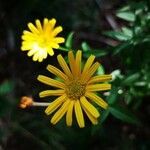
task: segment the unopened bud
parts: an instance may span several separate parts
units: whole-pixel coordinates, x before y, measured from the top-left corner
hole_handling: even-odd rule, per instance
[[[31,97],[23,96],[21,99],[19,106],[20,108],[24,109],[33,105],[33,99]]]

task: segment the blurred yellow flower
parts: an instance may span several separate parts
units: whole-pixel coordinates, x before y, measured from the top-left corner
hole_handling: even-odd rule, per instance
[[[60,81],[50,78],[43,75],[39,75],[37,79],[42,83],[58,88],[53,90],[48,90],[40,92],[39,95],[40,97],[53,96],[60,96],[57,98],[46,108],[45,113],[48,115],[52,114],[55,110],[57,110],[53,116],[51,120],[51,124],[56,124],[66,113],[66,123],[69,127],[70,126],[72,125],[72,121],[73,109],[75,112],[75,114],[79,127],[83,128],[85,125],[85,123],[83,115],[83,110],[89,119],[93,124],[97,124],[98,120],[97,119],[100,115],[98,111],[91,103],[95,102],[98,105],[105,109],[109,106],[108,105],[103,99],[98,96],[95,92],[107,90],[111,89],[111,85],[107,83],[103,83],[99,84],[98,82],[105,82],[110,80],[111,79],[111,75],[99,75],[92,77],[98,68],[100,63],[96,62],[93,64],[95,57],[96,56],[91,55],[88,59],[83,68],[82,70],[81,66],[81,62],[82,52],[78,49],[75,59],[72,51],[68,51],[69,67],[62,56],[60,55],[57,56],[58,61],[63,71],[62,71],[55,67],[51,65],[47,65],[47,70],[55,75],[61,79]]]
[[[62,31],[62,27],[60,26],[59,26],[55,28],[56,20],[54,19],[48,20],[46,17],[43,22],[43,27],[40,21],[38,20],[35,21],[36,25],[31,24],[33,23],[28,23],[28,28],[29,26],[30,31],[25,30],[23,31],[22,40],[23,40],[22,43],[21,50],[24,51],[28,51],[28,56],[33,56],[33,61],[37,61],[42,62],[43,60],[43,59],[47,58],[48,53],[50,56],[54,55],[53,47],[54,49],[58,49],[59,47],[59,43],[63,43],[65,41],[63,37],[56,37],[58,33],[59,33]]]

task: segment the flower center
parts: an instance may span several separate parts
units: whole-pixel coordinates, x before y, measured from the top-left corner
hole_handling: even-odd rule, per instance
[[[72,81],[68,84],[66,84],[66,91],[67,95],[70,99],[74,100],[78,99],[85,94],[85,89],[86,85],[80,82],[81,81],[74,80]]]
[[[40,47],[43,48],[46,46],[47,42],[47,38],[43,37],[39,39],[41,40],[38,42]]]

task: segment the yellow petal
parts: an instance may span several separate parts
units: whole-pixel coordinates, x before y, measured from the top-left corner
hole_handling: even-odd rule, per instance
[[[40,56],[38,59],[38,62],[42,62],[44,58],[45,57]]]
[[[62,43],[66,40],[62,37],[56,37],[56,39],[55,37],[53,41],[57,43]]]
[[[76,69],[76,74],[78,77],[81,73],[81,61],[82,53],[79,49],[76,54],[76,68],[73,69]]]
[[[52,25],[48,22],[45,26],[44,29],[44,33],[45,37],[49,38],[49,36],[50,36],[52,31],[51,26]]]
[[[55,42],[51,42],[49,43],[52,48],[58,49],[59,47],[59,45]]]
[[[29,41],[33,41],[34,42],[36,37],[34,36],[26,35],[22,35],[21,39],[22,37],[22,40]]]
[[[68,108],[70,104],[70,100],[66,100],[68,101],[65,101],[61,108],[55,113],[51,120],[52,125],[53,124],[56,124],[64,115],[68,109]]]
[[[48,71],[59,77],[64,80],[68,80],[68,77],[61,71],[57,68],[51,65],[48,65],[47,68]]]
[[[94,116],[92,117],[98,118],[100,114],[99,113],[95,107],[90,103],[89,103],[85,97],[81,97],[80,99],[81,105],[82,107],[86,108],[89,113],[92,113],[90,114]]]
[[[50,78],[43,75],[39,75],[37,78],[39,81],[43,83],[51,86],[60,88],[64,89],[65,88],[65,84],[61,82]]]
[[[37,39],[38,37],[39,39],[39,35],[32,32],[30,32],[26,30],[23,31],[22,39],[25,40],[27,39],[25,38],[29,39],[29,38],[33,40]],[[38,29],[37,28],[37,30],[38,30]]]
[[[33,49],[33,45],[34,43],[30,41],[26,41],[22,42],[22,44],[21,50],[25,51],[23,50],[28,50]]]
[[[25,30],[23,31],[23,35],[34,36],[35,36],[35,34],[29,31]]]
[[[49,19],[49,23],[52,30],[53,29],[56,23],[56,19],[54,18],[50,20]]]
[[[85,95],[87,97],[96,103],[101,107],[105,109],[107,109],[108,105],[104,100],[95,94],[91,92],[86,92]]]
[[[52,48],[48,48],[47,51],[50,56],[53,56],[54,54],[54,52]]]
[[[42,26],[40,20],[37,19],[35,22],[36,22],[37,29],[41,32],[43,32]]]
[[[30,50],[27,54],[29,57],[35,54],[37,51],[36,49],[31,49],[33,50]]]
[[[26,48],[26,46],[21,46],[21,50],[24,51],[29,51],[30,49],[31,48]]]
[[[97,75],[99,76],[95,76],[90,79],[88,83],[89,84],[97,82],[106,82],[112,79],[112,75]]]
[[[83,70],[82,75],[83,76],[85,72],[87,72],[93,63],[93,62],[95,58],[94,54],[93,56],[92,54],[88,59],[85,65]]]
[[[47,58],[48,53],[46,51],[41,54],[44,56],[42,56],[44,59]]]
[[[95,84],[91,85],[87,85],[86,90],[89,91],[99,91],[110,90],[111,88],[111,84]]]
[[[64,29],[60,26],[56,27],[52,32],[52,35],[55,36],[63,30]]]
[[[86,74],[82,74],[81,80],[85,82],[86,83],[96,71],[98,68],[100,64],[97,62],[93,64],[90,69],[86,72],[84,73]]]
[[[75,75],[75,60],[74,55],[72,51],[69,51],[68,54],[68,58],[70,67],[73,75]]]
[[[63,90],[46,90],[41,92],[40,91],[39,95],[42,99],[42,97],[53,96],[59,96],[63,94],[64,94],[65,91]]]
[[[61,55],[58,55],[57,57],[59,64],[62,68],[64,72],[65,72],[68,77],[72,78],[72,74],[69,68],[64,59]]]
[[[31,31],[35,34],[38,34],[39,32],[35,26],[31,23],[28,23],[28,26]]]
[[[34,54],[33,57],[33,61],[37,61],[39,57],[39,53],[38,52]]]
[[[48,116],[49,115],[55,111],[65,100],[66,99],[66,95],[65,94],[59,97],[49,104],[50,105],[46,108],[45,112]]]
[[[44,18],[43,24],[43,28],[44,32],[47,27],[48,23],[48,19],[46,18]]]
[[[66,116],[66,122],[67,126],[71,126],[72,124],[72,119],[73,107],[75,102],[76,101],[72,100],[70,102],[69,108],[68,106],[68,110]]]
[[[86,127],[85,126],[84,119],[81,107],[79,100],[76,100],[74,107],[75,105],[75,113],[78,124],[80,128]]]
[[[89,119],[92,123],[93,124],[95,125],[99,123],[98,122],[97,118],[93,117],[93,115],[91,115],[91,114],[84,106],[82,107],[84,111],[87,115]]]

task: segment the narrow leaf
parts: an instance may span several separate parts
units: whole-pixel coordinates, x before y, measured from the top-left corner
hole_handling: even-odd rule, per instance
[[[118,99],[118,90],[115,86],[110,92],[110,94],[107,98],[108,104],[110,105],[115,104]]]
[[[100,123],[102,123],[106,120],[109,115],[109,110],[108,109],[104,111],[101,113],[100,119]]]
[[[119,12],[115,15],[118,17],[122,19],[127,21],[134,22],[135,20],[135,14],[133,12],[127,11],[125,12]]]
[[[139,124],[140,123],[136,116],[126,109],[122,107],[118,106],[111,106],[110,108],[109,106],[109,110],[112,115],[117,118],[123,121],[134,124]]]
[[[85,51],[86,52],[91,50],[91,48],[86,42],[82,42],[81,46],[84,52]]]
[[[138,73],[134,73],[136,74],[133,74],[127,77],[122,83],[123,84],[127,85],[131,84],[136,81],[137,81],[140,76],[140,74]]]
[[[100,65],[97,71],[98,76],[99,75],[101,75],[105,74],[105,71],[103,66],[101,65]]]
[[[74,32],[70,32],[66,40],[65,45],[67,48],[72,48],[73,38]]]
[[[122,30],[124,34],[132,38],[133,37],[133,33],[132,30],[126,27],[122,27]]]
[[[104,34],[110,37],[120,41],[125,41],[130,40],[131,37],[122,32],[108,31],[109,32],[105,32]]]
[[[95,55],[96,57],[100,57],[104,56],[108,54],[108,51],[104,50],[99,50],[101,49],[97,50],[93,50],[87,51],[84,53],[84,55],[87,59],[90,55]]]

